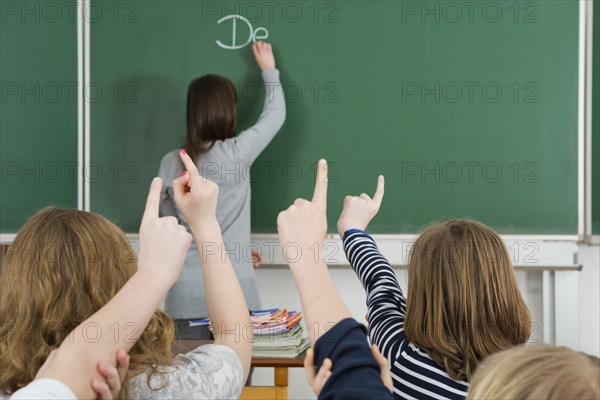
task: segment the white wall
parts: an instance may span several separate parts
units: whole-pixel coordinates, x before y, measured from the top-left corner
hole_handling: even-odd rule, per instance
[[[577,349],[578,350],[600,357],[600,246],[580,245],[578,254],[579,262],[584,266],[579,275],[579,343]]]
[[[583,270],[578,273],[578,293],[579,327],[570,331],[579,333],[569,339],[569,343],[578,343],[577,349],[600,357],[600,250],[598,246],[588,246],[580,245],[578,249],[578,262],[583,265]],[[256,274],[263,307],[285,307],[289,309],[301,309],[298,294],[290,272],[286,269],[259,269]],[[351,269],[332,269],[331,272],[336,285],[354,317],[363,323],[366,311],[364,290]],[[530,308],[533,320],[539,327],[533,338],[541,341],[543,328],[542,289],[542,273],[519,271],[517,277],[524,297]],[[311,399],[315,398],[305,379],[303,369],[290,369],[290,378],[289,389],[290,399]],[[256,369],[253,380],[253,385],[273,385],[273,373],[271,369]],[[572,259],[572,253],[564,248],[561,255],[545,257],[543,261],[547,263],[554,261],[559,264]],[[402,270],[397,273],[402,288],[406,289],[406,272]],[[562,249],[559,244],[550,247]]]

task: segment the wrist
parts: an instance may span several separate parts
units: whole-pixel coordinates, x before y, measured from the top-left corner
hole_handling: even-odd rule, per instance
[[[351,229],[352,224],[347,224],[349,223],[342,222],[342,224],[338,224],[337,227],[339,236],[343,239],[346,232]]]
[[[200,219],[193,224],[190,224],[190,228],[194,237],[195,238],[200,237],[204,237],[208,235],[212,236],[215,232],[221,233],[220,226],[215,216],[212,217]]]
[[[164,274],[156,273],[157,270],[164,270],[164,268],[154,268],[148,265],[138,265],[138,269],[128,282],[140,290],[140,293],[149,291],[148,292],[158,294],[161,300],[167,293],[170,288],[177,280],[177,276],[170,276],[171,274]]]
[[[208,229],[214,228],[215,226],[219,226],[216,216],[217,215],[213,215],[209,217],[205,217],[197,218],[194,222],[189,224],[191,230],[194,235],[199,232]]]
[[[353,233],[360,232],[364,233],[364,230],[361,228],[349,228],[342,232],[341,235],[342,240],[345,240],[347,236],[348,236]]]
[[[282,243],[282,252],[284,260],[291,266],[311,267],[317,264],[325,264],[324,259],[324,244],[323,240],[315,240],[313,241],[293,241],[285,243]]]

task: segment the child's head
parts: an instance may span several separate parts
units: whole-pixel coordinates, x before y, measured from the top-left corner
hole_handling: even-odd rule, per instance
[[[425,230],[415,242],[411,252],[408,270],[407,314],[405,321],[405,330],[407,338],[425,351],[454,379],[469,380],[479,361],[493,353],[524,342],[529,338],[531,327],[530,314],[520,292],[507,249],[499,236],[490,228],[480,223],[466,220],[452,220],[448,222],[434,225]]]
[[[596,357],[586,355],[566,348],[549,345],[537,345],[527,346],[521,345],[495,354],[487,358],[476,371],[471,383],[467,399],[546,399],[550,400],[569,399],[600,399],[600,360]]]
[[[193,80],[188,87],[187,106],[187,152],[195,162],[197,155],[209,149],[215,141],[229,138],[234,136],[237,123],[236,114],[237,95],[235,87],[231,81],[225,77],[209,74]]]
[[[51,351],[59,346],[74,328],[106,304],[124,285],[137,269],[136,257],[123,232],[105,218],[93,213],[69,209],[47,208],[34,215],[21,229],[4,261],[0,276],[0,314],[2,318],[0,329],[0,391],[9,394],[30,382]],[[156,311],[141,337],[130,352],[130,368],[169,363],[171,359],[170,347],[174,334],[173,321],[161,311]],[[114,335],[115,331],[100,332],[93,326],[88,330],[91,341],[97,334]],[[132,326],[130,330],[140,329]]]

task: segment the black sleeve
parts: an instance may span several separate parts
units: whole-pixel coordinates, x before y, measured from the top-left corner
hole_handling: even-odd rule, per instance
[[[393,399],[392,394],[384,385],[381,379],[379,365],[372,354],[368,341],[365,327],[352,318],[348,318],[339,322],[325,333],[316,343],[314,349],[317,372],[326,357],[332,360],[332,374],[325,384],[319,396],[319,400],[378,399]]]

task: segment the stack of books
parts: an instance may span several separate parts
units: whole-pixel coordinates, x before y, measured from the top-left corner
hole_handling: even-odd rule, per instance
[[[251,320],[253,327],[254,340],[253,343],[253,352],[252,356],[256,358],[292,358],[297,357],[310,347],[310,343],[308,338],[301,323],[302,319],[302,313],[283,309],[276,308],[272,309],[251,311]],[[208,325],[210,330],[210,320],[207,319],[189,321],[190,327]]]
[[[253,351],[253,357],[260,358],[292,358],[298,356],[310,347],[310,343],[308,338],[305,333],[301,323],[302,319],[302,313],[277,308],[275,309],[251,311],[251,318],[253,325],[254,338]]]

